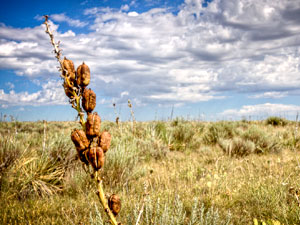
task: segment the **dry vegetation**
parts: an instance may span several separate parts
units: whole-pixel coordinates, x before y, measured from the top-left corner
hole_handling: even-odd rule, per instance
[[[106,163],[102,174],[107,194],[118,193],[122,200],[122,209],[118,218],[125,224],[135,224],[139,217],[139,224],[185,224],[189,225],[200,224],[253,224],[254,219],[269,221],[273,220],[285,224],[300,224],[300,210],[298,196],[300,192],[300,155],[300,136],[297,132],[298,125],[294,122],[282,120],[278,118],[270,118],[266,121],[210,122],[200,122],[177,119],[170,121],[136,122],[133,131],[131,122],[124,122],[117,124],[105,121],[102,126],[104,130],[109,130],[112,135],[111,149],[107,153]],[[0,122],[0,224],[106,224],[106,218],[99,202],[95,196],[95,184],[83,170],[80,161],[76,159],[76,150],[70,138],[70,131],[81,126],[74,122],[48,122],[45,127],[43,122]]]

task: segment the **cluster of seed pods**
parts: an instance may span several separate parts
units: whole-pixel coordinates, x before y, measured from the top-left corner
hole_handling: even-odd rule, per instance
[[[86,122],[81,124],[83,125],[82,129],[74,129],[71,134],[71,138],[77,150],[78,157],[84,164],[92,166],[95,172],[104,167],[105,160],[105,154],[110,147],[111,141],[111,136],[109,132],[105,131],[101,132],[101,119],[97,112],[93,112],[96,105],[96,94],[90,89],[85,88],[90,84],[90,68],[83,62],[76,70],[72,61],[64,57],[63,64],[63,70],[62,75],[64,78],[64,82],[63,86],[66,94],[69,98],[74,108],[81,110],[81,106],[87,114]],[[119,213],[121,206],[120,198],[114,194],[108,198],[108,203],[109,207],[115,216]]]

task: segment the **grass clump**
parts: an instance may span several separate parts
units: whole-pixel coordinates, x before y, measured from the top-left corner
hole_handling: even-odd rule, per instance
[[[63,185],[65,170],[64,166],[59,162],[51,157],[46,153],[42,153],[37,155],[31,150],[27,150],[22,153],[19,159],[15,163],[9,178],[9,188],[15,187],[13,188],[18,190],[17,191],[18,198],[24,199],[30,195],[34,195],[47,196],[52,195],[63,190]]]

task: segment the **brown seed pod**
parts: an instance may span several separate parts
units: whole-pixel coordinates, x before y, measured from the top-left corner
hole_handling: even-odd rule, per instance
[[[83,62],[82,65],[80,65],[77,69],[77,84],[83,88],[87,86],[89,84],[90,80],[90,70],[88,66]]]
[[[91,147],[86,154],[89,162],[96,171],[103,167],[104,166],[105,156],[103,150],[99,147]]]
[[[102,132],[98,140],[98,144],[103,150],[105,154],[110,147],[111,141],[111,136],[109,132],[105,131],[103,132]]]
[[[96,105],[96,94],[90,89],[85,89],[83,93],[82,104],[83,107],[86,112],[92,112],[94,109]]]
[[[78,152],[82,152],[83,151],[89,147],[89,141],[86,136],[85,132],[82,130],[74,129],[71,134],[71,138],[76,147],[76,148]]]
[[[88,115],[86,123],[86,132],[87,136],[93,137],[96,136],[100,136],[100,132],[101,120],[100,116],[96,113],[98,112],[94,112],[89,114]]]
[[[79,158],[81,162],[85,163],[87,166],[89,163],[87,157],[87,155],[86,155],[88,151],[89,150],[85,150],[80,152],[78,151],[77,150],[78,155],[78,159]]]
[[[74,97],[73,92],[73,86],[68,85],[65,81],[63,85],[66,96],[70,97],[68,98],[73,98]]]
[[[121,209],[121,201],[119,197],[115,194],[112,194],[108,199],[108,205],[110,209],[113,213],[116,217],[118,213],[119,213]]]
[[[63,71],[63,75],[68,77],[71,82],[74,82],[75,80],[75,70],[74,65],[72,61],[67,59],[68,58],[64,57],[63,64],[64,69],[68,71],[66,72],[67,71]]]

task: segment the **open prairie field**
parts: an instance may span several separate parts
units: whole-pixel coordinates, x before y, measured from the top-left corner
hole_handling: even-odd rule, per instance
[[[111,122],[103,122],[101,129],[109,131],[112,136],[111,147],[106,154],[106,160],[102,175],[106,194],[118,193],[122,202],[122,208],[117,219],[124,224],[146,224],[185,224],[189,225],[200,224],[253,224],[254,219],[271,223],[271,219],[278,224],[300,224],[300,137],[297,123],[277,118],[270,118],[264,121],[235,121],[206,122],[177,119],[172,121],[132,122],[123,122],[118,125]],[[106,224],[107,219],[95,194],[97,186],[76,156],[76,149],[70,138],[71,131],[75,128],[80,128],[80,124],[73,122],[0,122],[0,224]]]

